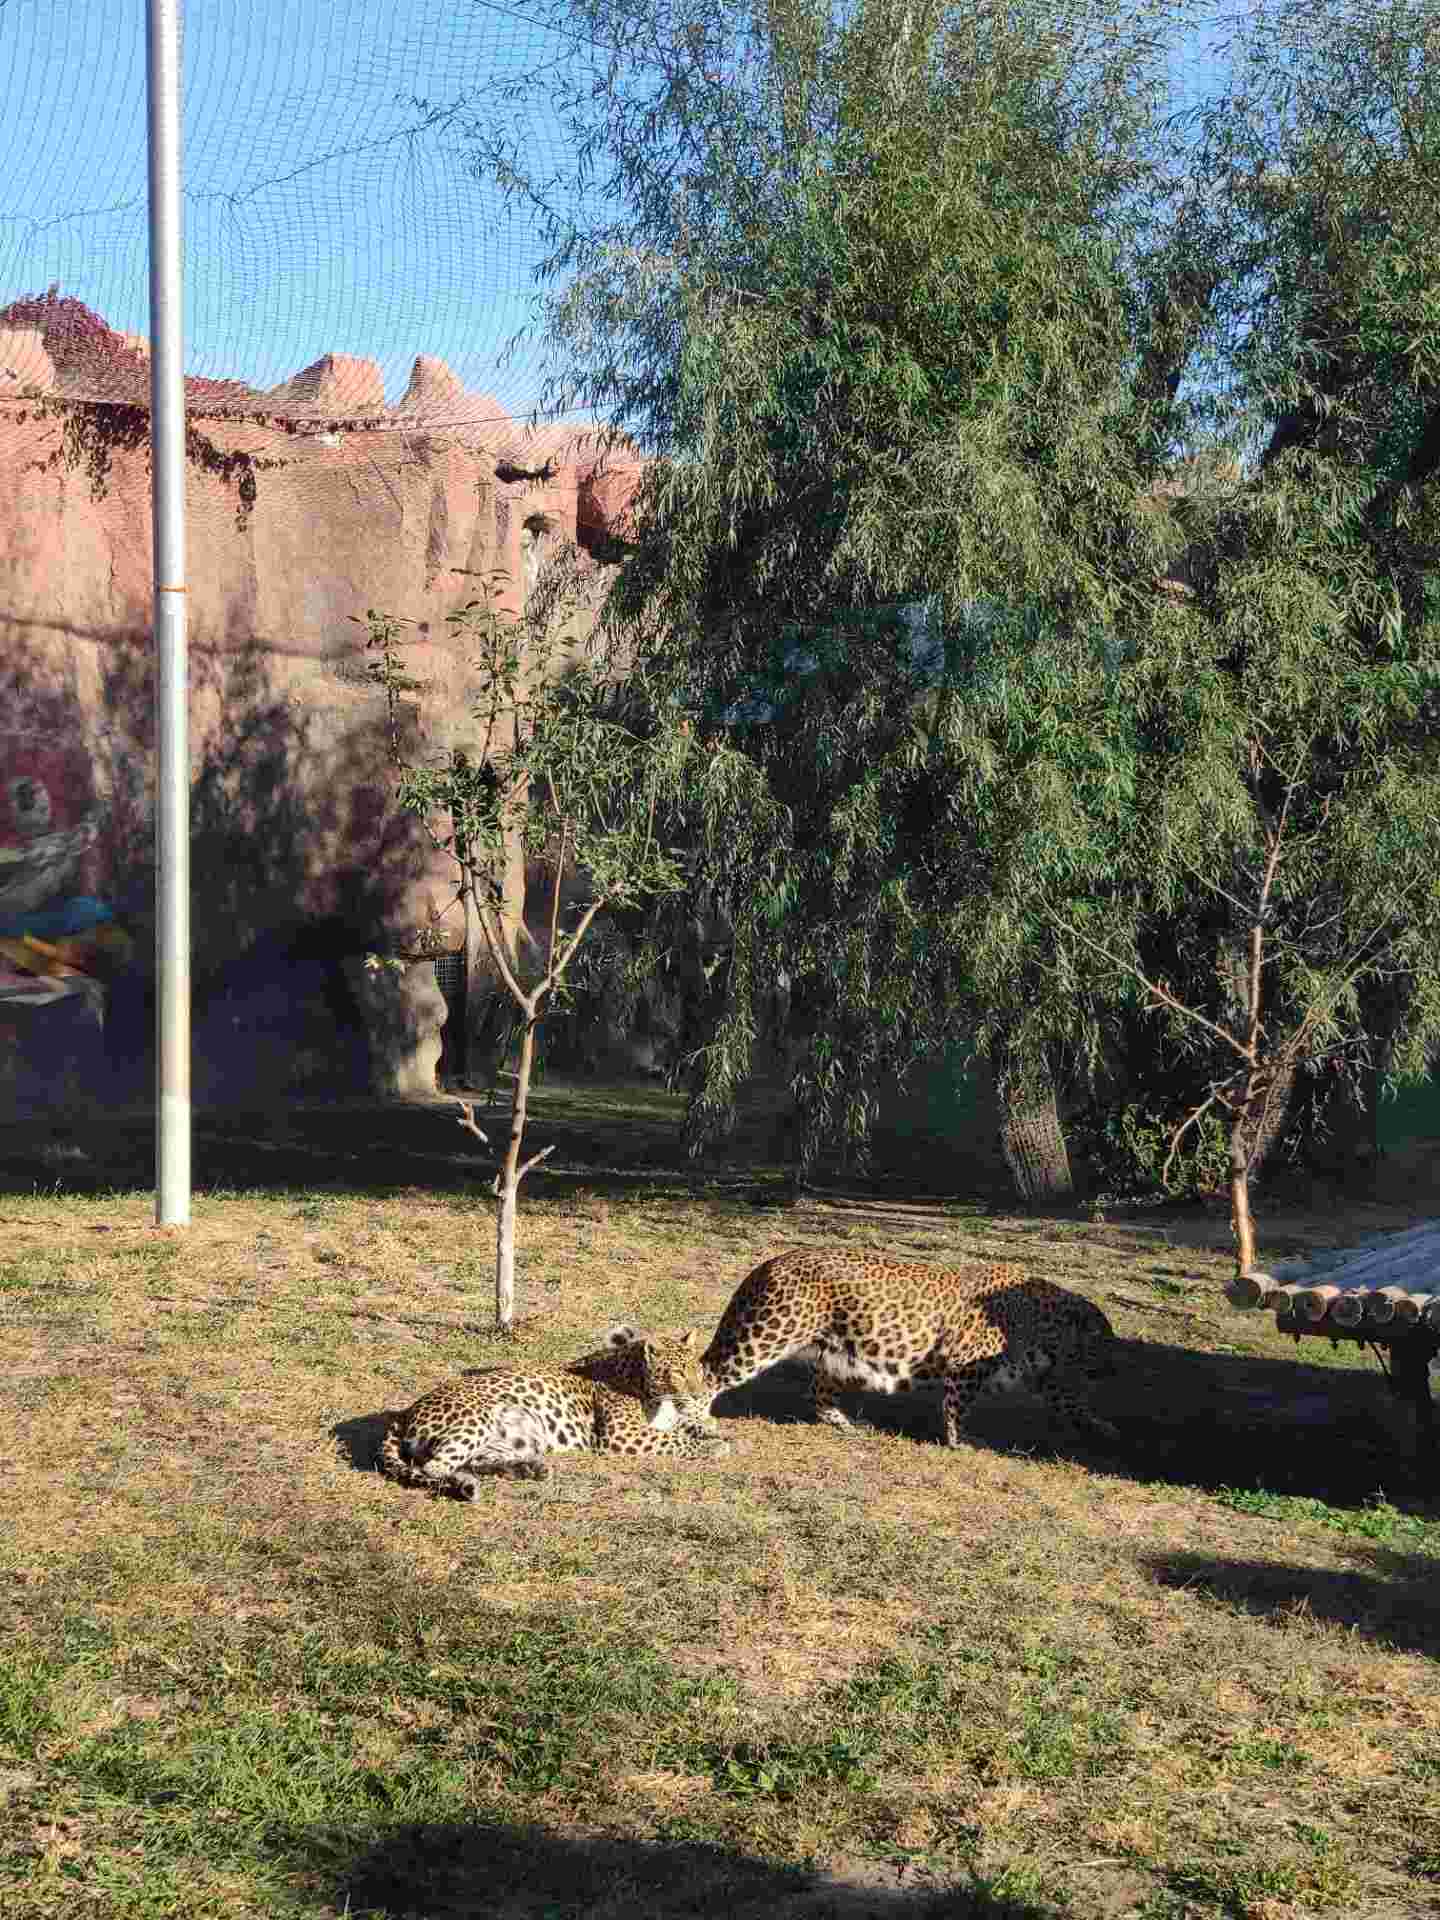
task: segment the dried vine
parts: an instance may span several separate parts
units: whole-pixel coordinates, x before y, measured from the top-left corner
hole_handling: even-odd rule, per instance
[[[88,478],[92,500],[106,497],[115,452],[133,452],[148,446],[150,437],[150,410],[133,404],[70,399],[44,395],[34,398],[35,416],[58,418],[61,424],[60,443],[45,459],[32,462],[32,470],[83,469]],[[192,423],[187,421],[184,447],[188,463],[218,478],[224,486],[234,485],[237,493],[236,528],[244,532],[257,498],[257,474],[291,465],[289,460],[224,449]],[[31,416],[28,408],[17,416],[21,423]]]

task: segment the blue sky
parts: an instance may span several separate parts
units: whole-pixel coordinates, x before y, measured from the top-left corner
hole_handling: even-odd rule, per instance
[[[528,224],[468,174],[453,135],[416,132],[415,96],[440,105],[535,67],[563,52],[563,43],[500,5],[453,0],[187,0],[185,37],[186,369],[268,387],[332,349],[378,360],[391,401],[401,394],[416,352],[437,353],[470,385],[522,415],[538,401],[543,368],[533,342],[499,365],[503,346],[528,315],[536,244]],[[0,0],[0,303],[58,282],[122,331],[148,331],[144,0]],[[1214,67],[1198,37],[1179,48],[1171,67],[1179,100],[1213,84]],[[531,111],[526,132],[528,152],[561,160],[558,125]]]

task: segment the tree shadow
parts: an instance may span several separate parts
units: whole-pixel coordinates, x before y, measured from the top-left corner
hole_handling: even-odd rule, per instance
[[[771,1920],[778,1914],[793,1920],[1058,1920],[1057,1909],[993,1893],[980,1881],[949,1885],[898,1886],[892,1868],[852,1881],[775,1865],[729,1848],[699,1844],[652,1842],[475,1821],[397,1826],[370,1849],[325,1874],[329,1899],[340,1912],[381,1912],[396,1920],[618,1920],[642,1913],[654,1920]],[[319,1836],[314,1851],[327,1863],[333,1856],[333,1839]],[[304,1858],[305,1836],[293,1836],[286,1851]]]
[[[219,1082],[207,1107],[197,1102],[192,1120],[195,1190],[267,1189],[308,1193],[329,1189],[377,1197],[422,1186],[431,1192],[479,1198],[489,1192],[496,1164],[457,1128],[452,1099],[381,1099],[340,1086],[281,1089],[264,1100],[242,1081]],[[528,1138],[557,1148],[531,1192],[552,1202],[580,1192],[592,1199],[661,1190],[752,1200],[777,1188],[774,1170],[735,1166],[727,1179],[685,1163],[674,1113],[638,1118],[633,1125],[602,1115],[587,1123],[570,1112],[553,1118],[543,1095],[533,1103]],[[33,1125],[0,1127],[0,1191],[30,1191],[38,1181],[51,1186],[63,1158],[63,1190],[79,1192],[144,1189],[154,1181],[154,1121],[148,1104],[99,1115],[79,1107],[46,1113],[43,1135]],[[215,1042],[220,1057],[240,1046],[253,1059],[273,1042],[247,1025]],[[507,1119],[480,1109],[476,1117],[493,1141],[502,1140]],[[233,1011],[213,997],[207,1003],[214,1017]],[[243,977],[244,961],[229,978]]]
[[[1368,1547],[1356,1550],[1380,1570],[1306,1568],[1262,1560],[1244,1560],[1185,1553],[1146,1556],[1145,1563],[1161,1586],[1200,1593],[1259,1618],[1283,1626],[1301,1618],[1336,1625],[1398,1650],[1433,1657],[1440,1653],[1440,1614],[1434,1603],[1437,1565],[1434,1559]]]

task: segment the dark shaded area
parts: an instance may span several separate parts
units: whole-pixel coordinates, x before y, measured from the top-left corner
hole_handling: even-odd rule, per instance
[[[330,1436],[335,1440],[351,1465],[359,1472],[376,1470],[379,1448],[384,1435],[388,1410],[378,1410],[373,1413],[339,1421],[329,1429]]]
[[[795,1869],[782,1868],[729,1849],[689,1844],[652,1844],[601,1835],[586,1837],[477,1822],[396,1827],[372,1850],[328,1874],[328,1896],[339,1912],[383,1912],[389,1920],[603,1920],[681,1920],[682,1916],[712,1916],[719,1920],[769,1920],[776,1914],[795,1920],[1058,1920],[1057,1909],[993,1895],[981,1881],[937,1890],[932,1881],[913,1889],[895,1885],[889,1870],[876,1869],[876,1885],[856,1885]],[[327,1863],[334,1858],[334,1837],[317,1837],[313,1853]],[[294,1837],[285,1849],[292,1857],[306,1853],[303,1835]]]
[[[320,1101],[285,1099],[271,1105],[197,1108],[194,1119],[194,1177],[196,1189],[342,1190],[379,1196],[423,1185],[430,1192],[477,1195],[488,1191],[495,1167],[457,1126],[453,1102],[382,1102],[367,1098],[337,1098]],[[58,1173],[67,1192],[142,1190],[154,1185],[154,1121],[148,1109],[88,1118],[68,1114],[47,1117],[42,1134],[33,1124],[0,1128],[0,1191],[31,1191],[37,1182],[52,1186]],[[617,1128],[613,1141],[605,1140],[603,1127],[587,1129],[537,1113],[532,1126],[537,1145],[557,1141],[556,1155],[543,1176],[546,1197],[582,1185],[590,1192],[665,1185],[689,1191],[695,1176],[681,1161],[672,1124],[650,1129]],[[481,1106],[476,1119],[498,1138],[496,1115]]]
[[[1333,1506],[1362,1508],[1380,1489],[1393,1501],[1434,1506],[1435,1474],[1416,1463],[1409,1411],[1393,1407],[1388,1386],[1378,1370],[1342,1370],[1294,1361],[1209,1352],[1158,1343],[1120,1341],[1116,1374],[1096,1392],[1096,1408],[1120,1430],[1120,1444],[1112,1448],[1051,1423],[1038,1399],[993,1396],[979,1403],[968,1428],[972,1444],[993,1450],[1081,1460],[1098,1473],[1188,1489],[1262,1491],[1318,1498]],[[809,1366],[791,1362],[719,1397],[713,1410],[718,1418],[810,1422]],[[939,1388],[928,1385],[892,1396],[852,1394],[844,1404],[853,1421],[929,1445],[943,1444]]]
[[[202,1021],[232,1016],[226,997],[233,981],[252,1006],[260,1005],[272,964],[309,967],[318,992],[328,990],[331,962],[292,930],[267,936],[233,958],[196,1014],[195,1188],[261,1188],[308,1193],[326,1187],[378,1195],[421,1185],[434,1192],[476,1193],[488,1188],[495,1167],[457,1126],[454,1097],[389,1102],[336,1087],[317,1100],[310,1086],[263,1103],[216,1079],[209,1100],[202,1091]],[[639,1190],[689,1195],[706,1190],[782,1212],[798,1199],[788,1174],[770,1154],[782,1092],[757,1088],[726,1145],[692,1161],[682,1151],[680,1102],[638,1079],[630,1086],[573,1087],[545,1079],[532,1091],[526,1142],[556,1147],[530,1191],[554,1198],[577,1188],[619,1196]],[[0,1191],[30,1191],[37,1182],[75,1192],[144,1189],[154,1184],[153,1123],[146,1081],[142,1104],[103,1115],[52,1109],[19,1126],[0,1125]],[[987,1188],[953,1152],[931,1154],[913,1132],[878,1137],[872,1174],[862,1181],[821,1170],[806,1189],[838,1204],[884,1199],[952,1209],[964,1193],[968,1211],[984,1213]],[[481,1089],[475,1117],[495,1141],[502,1138],[509,1105],[504,1094],[488,1108]],[[254,1058],[270,1043],[251,1025],[223,1044]],[[322,940],[344,923],[333,922],[315,936]],[[141,1040],[149,1067],[149,1027]]]
[[[1217,1558],[1198,1554],[1149,1555],[1145,1562],[1161,1585],[1203,1594],[1259,1618],[1284,1624],[1297,1615],[1340,1626],[1397,1649],[1433,1657],[1440,1654],[1440,1608],[1436,1604],[1438,1562],[1425,1556],[1400,1554],[1380,1548],[1366,1548],[1366,1557],[1383,1571],[1303,1568],[1270,1561]]]
[[[194,1099],[235,1105],[273,1095],[357,1092],[367,1085],[370,1054],[343,963],[374,946],[413,867],[414,824],[390,810],[374,779],[384,762],[382,714],[361,705],[330,713],[297,700],[275,679],[273,659],[244,630],[237,610],[235,632],[192,639],[191,666],[198,757],[191,784],[192,1053]],[[109,977],[103,1030],[78,1018],[67,1005],[11,1017],[19,1044],[19,1072],[0,1092],[5,1109],[35,1125],[60,1108],[112,1112],[153,1095],[155,869],[153,826],[154,730],[153,648],[148,630],[119,628],[55,636],[76,643],[70,657],[23,643],[0,611],[0,713],[12,734],[63,741],[90,760],[99,838],[63,891],[100,896],[135,943],[132,962]],[[99,693],[80,687],[74,664],[83,644],[100,662]],[[114,1172],[126,1181],[132,1156],[125,1149]]]
[[[1205,1489],[1261,1490],[1319,1498],[1332,1505],[1360,1506],[1382,1489],[1391,1497],[1430,1498],[1436,1491],[1434,1457],[1417,1458],[1414,1411],[1396,1398],[1377,1363],[1347,1369],[1306,1361],[1303,1348],[1275,1357],[1210,1352],[1178,1345],[1131,1341],[1103,1404],[1121,1431],[1123,1468],[1137,1479]]]

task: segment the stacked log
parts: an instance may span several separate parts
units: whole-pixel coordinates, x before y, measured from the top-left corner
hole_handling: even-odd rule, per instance
[[[1314,1280],[1281,1281],[1272,1274],[1253,1272],[1236,1277],[1227,1290],[1231,1303],[1241,1308],[1273,1311],[1285,1331],[1366,1339],[1372,1336],[1387,1339],[1422,1326],[1440,1335],[1440,1291],[1412,1289],[1396,1284],[1356,1284],[1356,1268],[1380,1265],[1367,1259],[1344,1267],[1346,1285]]]

